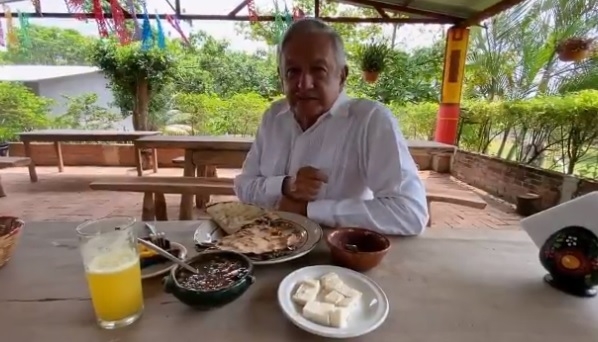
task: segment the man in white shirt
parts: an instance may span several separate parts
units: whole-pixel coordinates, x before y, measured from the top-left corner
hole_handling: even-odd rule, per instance
[[[323,225],[333,227],[362,227],[387,234],[406,235],[418,235],[424,231],[428,218],[425,189],[396,120],[389,109],[379,102],[363,99],[351,99],[343,91],[348,72],[344,46],[341,38],[331,27],[317,19],[307,18],[296,22],[288,29],[279,46],[279,70],[286,98],[273,103],[264,115],[255,140],[246,158],[242,172],[235,180],[235,193],[242,202],[301,214]]]

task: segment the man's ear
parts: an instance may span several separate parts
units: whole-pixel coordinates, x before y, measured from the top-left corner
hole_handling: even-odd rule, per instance
[[[344,86],[346,84],[346,80],[347,80],[349,74],[349,70],[348,66],[344,66],[341,72],[341,86]]]

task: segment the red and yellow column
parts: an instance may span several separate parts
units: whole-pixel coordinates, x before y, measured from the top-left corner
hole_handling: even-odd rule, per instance
[[[443,80],[441,94],[441,99],[437,119],[435,133],[435,141],[448,144],[454,145],[456,141],[456,137],[457,133],[464,73],[469,37],[469,28],[451,27],[447,33],[444,63]]]

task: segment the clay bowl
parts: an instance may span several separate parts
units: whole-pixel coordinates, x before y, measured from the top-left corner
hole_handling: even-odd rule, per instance
[[[247,257],[241,254],[229,251],[207,251],[186,260],[188,264],[197,267],[205,262],[215,258],[232,260],[241,262],[246,271],[237,277],[235,281],[230,284],[226,287],[218,290],[208,291],[194,290],[184,287],[179,280],[182,272],[187,272],[178,266],[173,267],[169,275],[163,279],[164,292],[171,294],[183,303],[195,309],[202,310],[207,310],[223,306],[234,301],[244,294],[249,287],[254,283],[255,279],[253,275],[253,265]]]
[[[391,245],[389,239],[383,235],[373,231],[361,228],[338,228],[327,234],[326,241],[331,253],[332,260],[335,264],[361,272],[367,271],[379,265],[382,260],[389,250]]]

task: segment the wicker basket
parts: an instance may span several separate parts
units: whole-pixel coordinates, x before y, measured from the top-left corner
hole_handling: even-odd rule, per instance
[[[20,236],[23,228],[24,222],[19,219],[15,217],[0,217],[0,269],[9,261],[13,254]]]

